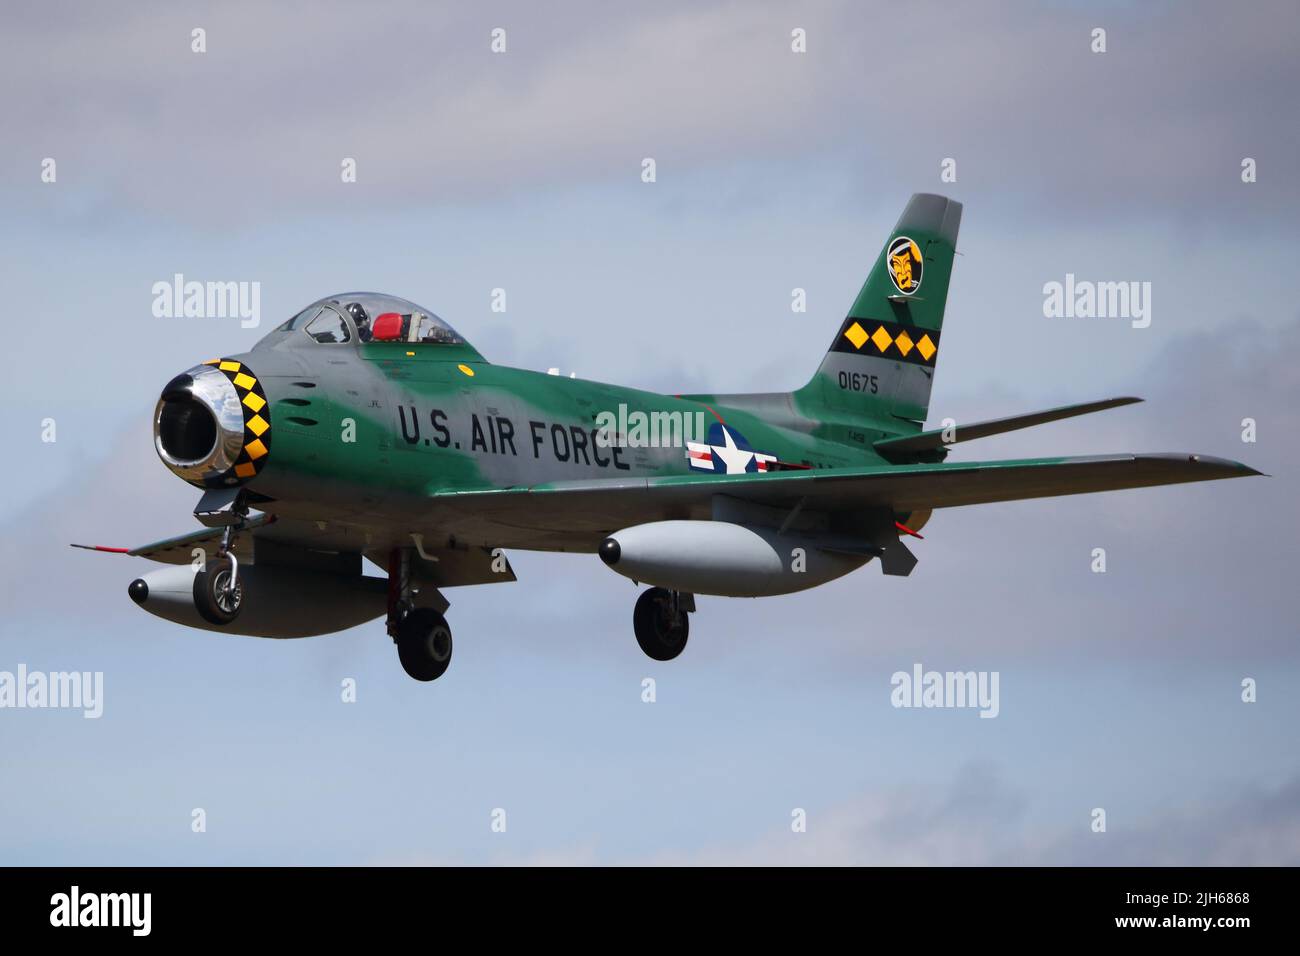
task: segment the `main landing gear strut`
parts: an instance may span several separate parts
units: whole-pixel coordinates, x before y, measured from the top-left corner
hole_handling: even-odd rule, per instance
[[[427,682],[437,679],[446,671],[450,663],[453,646],[451,631],[442,613],[431,607],[414,607],[412,598],[413,594],[410,582],[410,548],[397,548],[390,553],[387,630],[397,647],[400,663],[408,675],[416,680]]]

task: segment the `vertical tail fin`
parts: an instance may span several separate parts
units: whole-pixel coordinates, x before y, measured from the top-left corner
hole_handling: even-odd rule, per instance
[[[925,421],[934,371],[940,348],[941,329],[962,209],[961,204],[940,195],[913,194],[812,380],[794,395],[798,409],[812,419],[849,424],[879,422],[888,430],[897,430],[897,420]]]

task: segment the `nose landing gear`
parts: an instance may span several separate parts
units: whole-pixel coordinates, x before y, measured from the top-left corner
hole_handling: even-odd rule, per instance
[[[242,607],[243,597],[242,583],[238,578],[238,565],[233,553],[224,558],[218,557],[208,561],[204,570],[195,575],[194,596],[196,609],[205,620],[217,625],[229,624],[237,617]]]
[[[194,600],[197,611],[204,619],[219,626],[231,623],[238,615],[242,607],[243,597],[242,583],[239,578],[239,565],[233,550],[234,539],[237,532],[244,529],[248,512],[248,506],[241,491],[230,506],[230,520],[226,527],[216,556],[207,562],[204,569],[194,576]]]

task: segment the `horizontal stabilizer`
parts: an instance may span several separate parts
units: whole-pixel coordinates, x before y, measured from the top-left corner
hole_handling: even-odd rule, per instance
[[[959,442],[974,440],[1068,418],[1140,402],[1143,400],[1135,397],[1120,397],[1099,401],[1064,406],[1042,411],[999,419],[926,431],[917,434],[875,441],[874,448],[891,460],[903,459]]]

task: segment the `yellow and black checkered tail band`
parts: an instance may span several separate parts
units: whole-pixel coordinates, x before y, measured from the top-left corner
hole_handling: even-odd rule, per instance
[[[233,384],[240,399],[244,425],[244,435],[243,448],[233,467],[233,476],[245,480],[255,477],[268,458],[271,440],[270,410],[261,384],[248,368],[237,361],[226,359],[214,359],[202,364],[213,366],[226,375]]]
[[[940,332],[878,320],[857,319],[850,317],[845,320],[832,346],[831,351],[866,355],[925,366],[934,366],[939,346]]]

